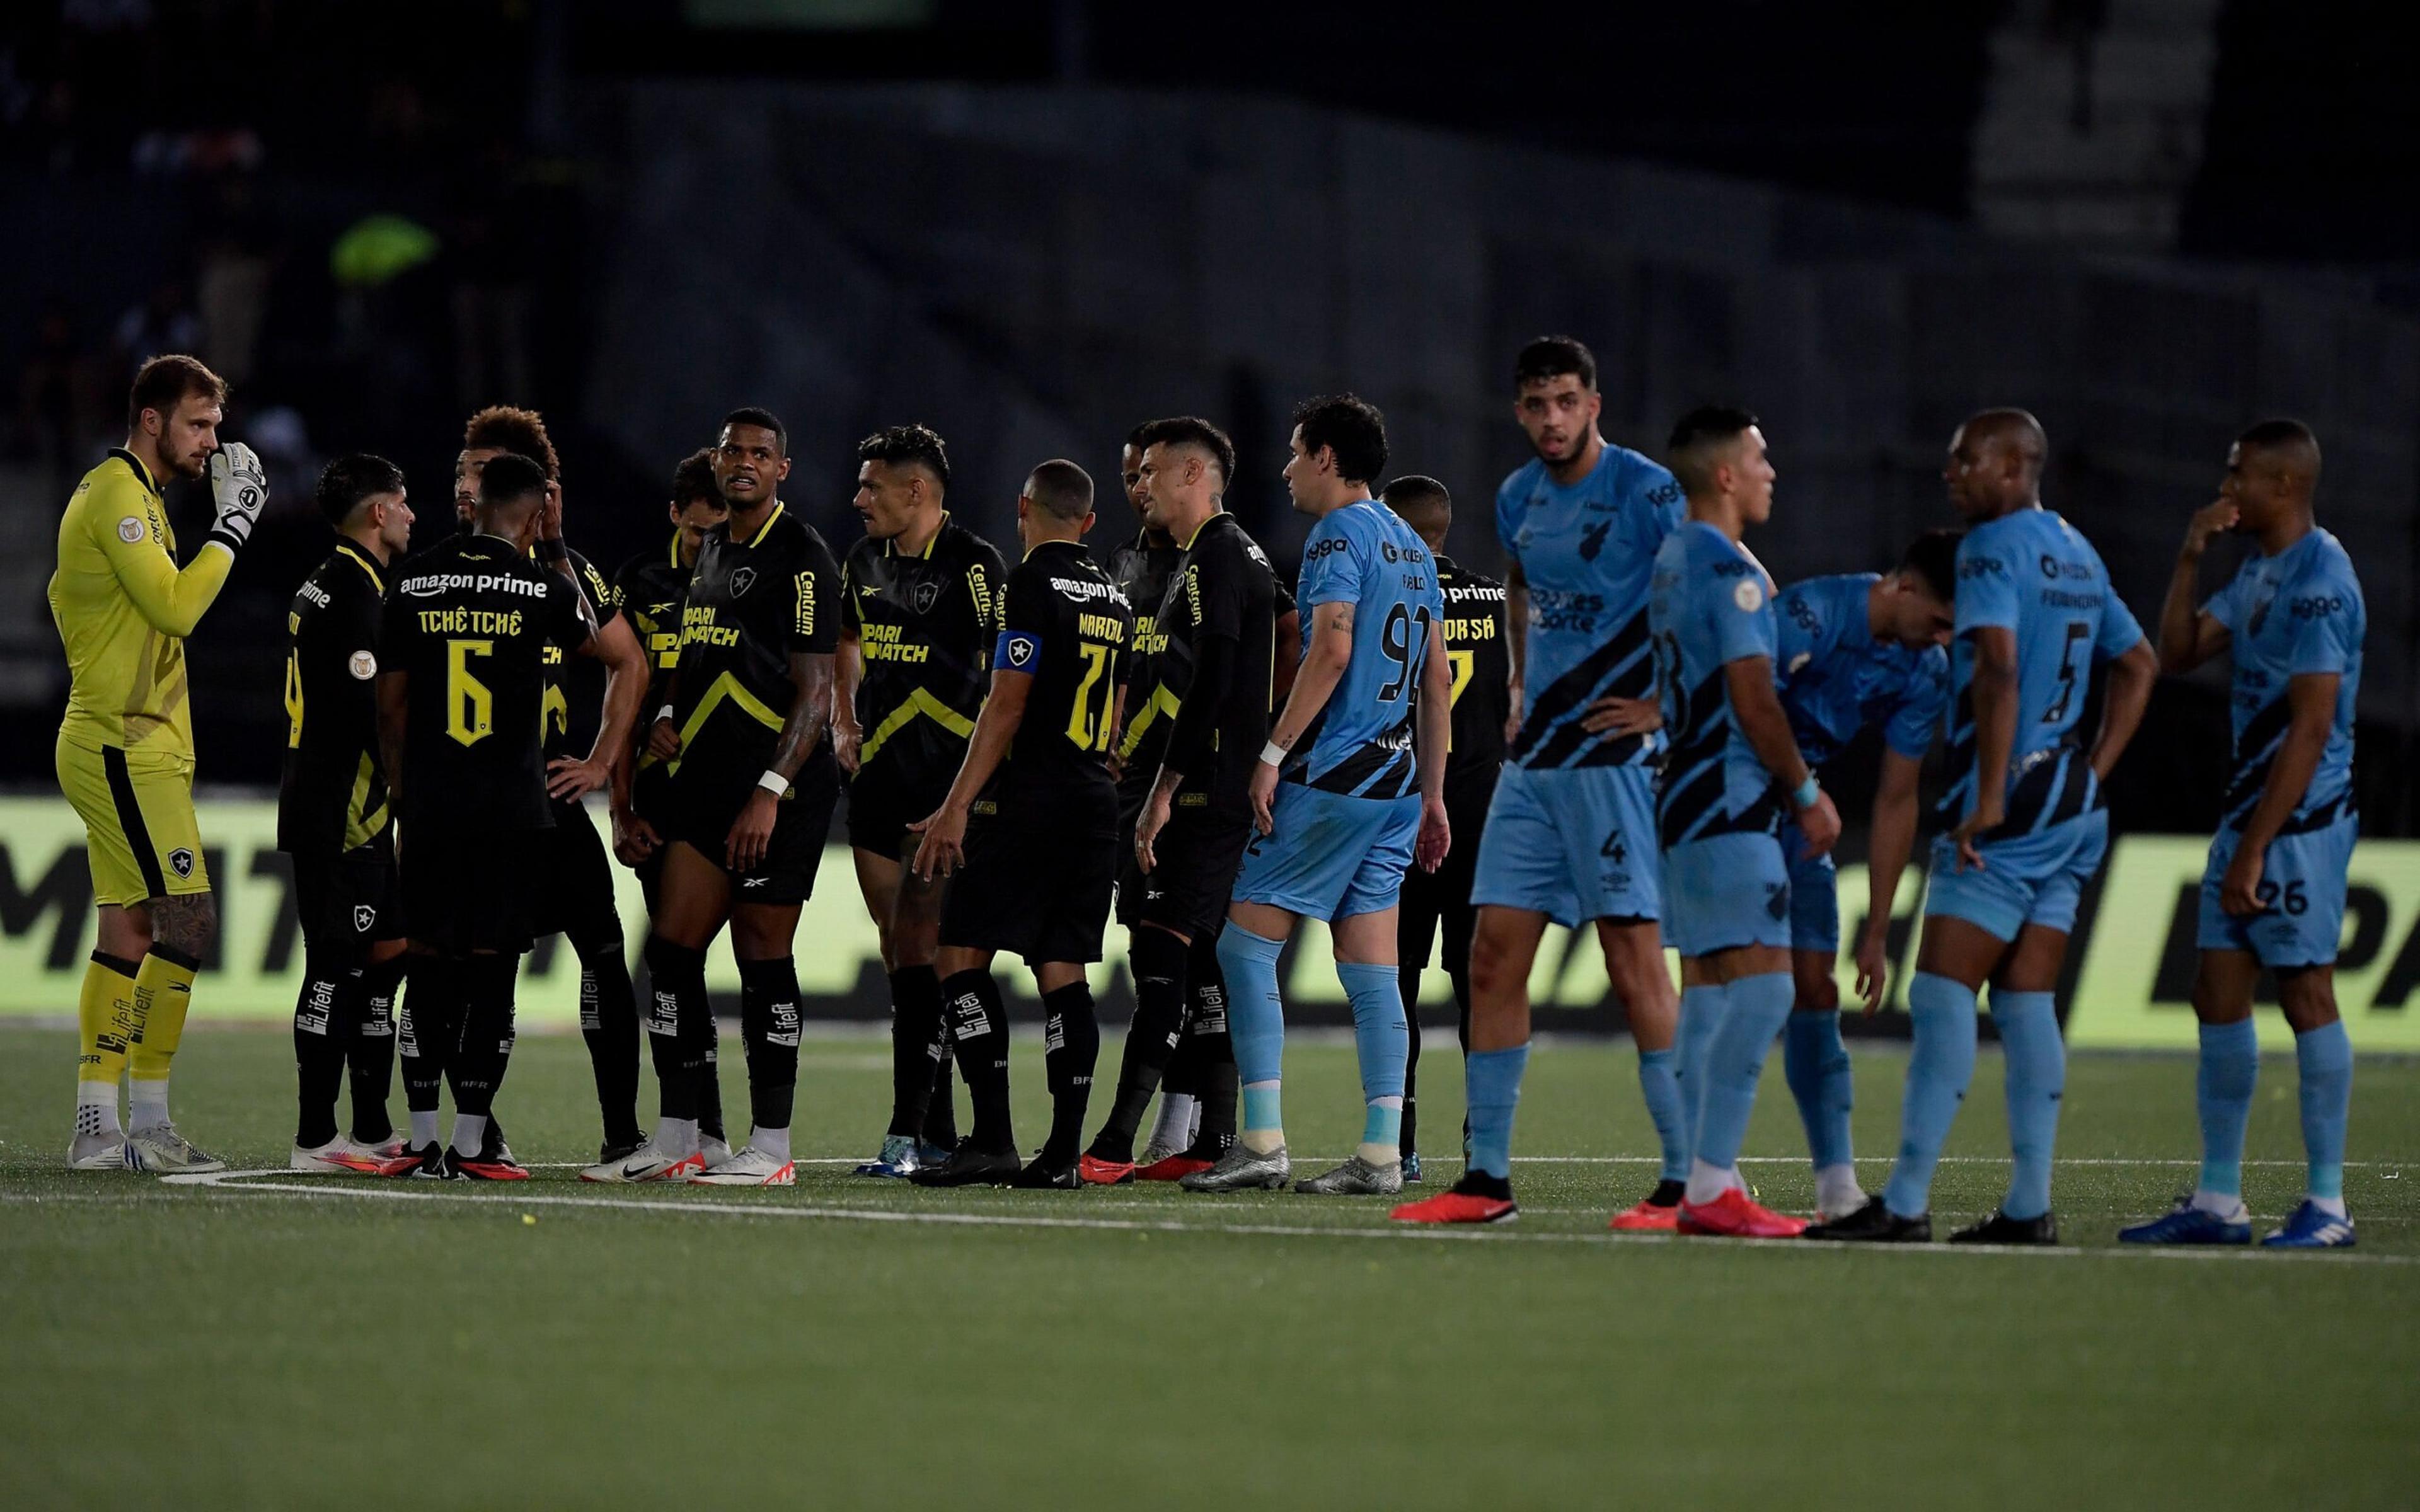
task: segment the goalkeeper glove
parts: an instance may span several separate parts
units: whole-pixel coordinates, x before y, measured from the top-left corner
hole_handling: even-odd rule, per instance
[[[212,454],[208,472],[218,513],[209,538],[223,543],[231,553],[245,544],[269,494],[258,455],[247,445],[237,442],[225,444]]]

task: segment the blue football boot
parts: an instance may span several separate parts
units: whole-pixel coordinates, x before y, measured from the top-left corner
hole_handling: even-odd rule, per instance
[[[2262,1238],[2262,1248],[2352,1248],[2356,1242],[2354,1225],[2349,1216],[2338,1218],[2306,1198],[2288,1216],[2282,1227]]]
[[[2124,1243],[2182,1245],[2242,1245],[2251,1243],[2252,1232],[2248,1215],[2239,1202],[2236,1217],[2231,1219],[2194,1206],[2188,1196],[2168,1214],[2120,1229],[2117,1239]]]
[[[877,1157],[854,1167],[853,1174],[861,1177],[899,1180],[907,1180],[921,1165],[917,1141],[910,1135],[886,1135]]]

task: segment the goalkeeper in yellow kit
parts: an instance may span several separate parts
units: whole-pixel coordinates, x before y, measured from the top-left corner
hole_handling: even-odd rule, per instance
[[[191,795],[194,766],[183,641],[218,594],[267,497],[259,463],[248,446],[218,442],[225,384],[194,358],[171,355],[147,362],[132,385],[127,440],[84,478],[64,512],[48,597],[68,657],[72,684],[55,750],[59,784],[85,822],[100,929],[79,1000],[81,1048],[70,1168],[200,1172],[224,1166],[178,1134],[170,1119],[166,1090],[195,975],[217,924]],[[202,548],[180,569],[162,492],[168,478],[200,479],[208,472],[216,505],[216,522]],[[121,1133],[117,1091],[121,1072],[131,1078],[131,1131]]]

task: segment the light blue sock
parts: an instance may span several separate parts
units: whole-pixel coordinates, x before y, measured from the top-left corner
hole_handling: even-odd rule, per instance
[[[1794,985],[1789,972],[1773,972],[1737,979],[1724,989],[1726,1004],[1706,1057],[1707,1072],[1694,1159],[1726,1170],[1735,1165],[1754,1104],[1762,1068],[1791,1010]]]
[[[1278,963],[1284,943],[1261,936],[1229,922],[1215,948],[1226,984],[1230,1031],[1240,1084],[1275,1083],[1281,1073],[1284,1029],[1283,1011],[1278,984]]]
[[[1990,1007],[2004,1050],[2004,1081],[2012,1158],[2011,1181],[2000,1210],[2013,1220],[2039,1218],[2050,1211],[2052,1170],[2060,1102],[2063,1097],[2065,1057],[2052,993],[2006,991],[1993,990]]]
[[[1637,1074],[1643,1099],[1658,1134],[1662,1156],[1662,1180],[1685,1180],[1689,1160],[1687,1128],[1675,1067],[1676,1050],[1638,1050]]]
[[[1837,1011],[1792,1011],[1784,1030],[1785,1075],[1799,1110],[1807,1135],[1812,1168],[1819,1171],[1854,1161],[1850,1124],[1853,1101],[1853,1069],[1841,1037]]]
[[[2242,1150],[2259,1066],[2256,1022],[2248,1018],[2231,1024],[2200,1024],[2196,1103],[2204,1152],[2196,1190],[2220,1196],[2241,1197]]]
[[[1365,1100],[1385,1097],[1401,1098],[1404,1094],[1408,1046],[1408,1028],[1401,995],[1399,971],[1396,966],[1338,962],[1335,970],[1351,1004],[1358,1065]]]
[[[1695,1149],[1704,1087],[1707,1051],[1721,1020],[1726,990],[1714,984],[1684,987],[1680,997],[1675,1051],[1675,1082],[1682,1110],[1684,1166],[1687,1153]]]
[[[2309,1171],[2307,1196],[2333,1202],[2342,1201],[2342,1174],[2353,1063],[2350,1039],[2340,1020],[2296,1036],[2300,1078],[2300,1111]]]
[[[1509,1163],[1513,1119],[1529,1049],[1527,1044],[1493,1051],[1473,1051],[1465,1057],[1471,1169],[1502,1180],[1509,1180]]]
[[[1883,1196],[1889,1212],[1911,1219],[1928,1214],[1930,1187],[1943,1144],[1972,1077],[1977,1051],[1976,993],[1949,979],[1918,971],[1907,989],[1913,1038],[1902,1106],[1902,1131],[1898,1158]]]
[[[1386,1103],[1372,1102],[1367,1106],[1362,1142],[1368,1144],[1397,1146],[1401,1145],[1402,1107],[1399,1100]]]
[[[1280,1083],[1272,1080],[1262,1084],[1246,1084],[1240,1088],[1244,1129],[1256,1131],[1282,1129]]]

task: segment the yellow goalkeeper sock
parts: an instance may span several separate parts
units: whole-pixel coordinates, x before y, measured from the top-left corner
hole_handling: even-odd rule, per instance
[[[135,1033],[129,1053],[131,1124],[136,1131],[168,1122],[167,1088],[171,1062],[179,1045],[190,1004],[192,985],[200,964],[197,959],[173,948],[154,943],[145,956],[134,980]]]
[[[80,1048],[77,1098],[78,1133],[100,1134],[119,1133],[118,1086],[126,1068],[134,1025],[134,994],[138,964],[98,950],[91,955],[79,997]]]

